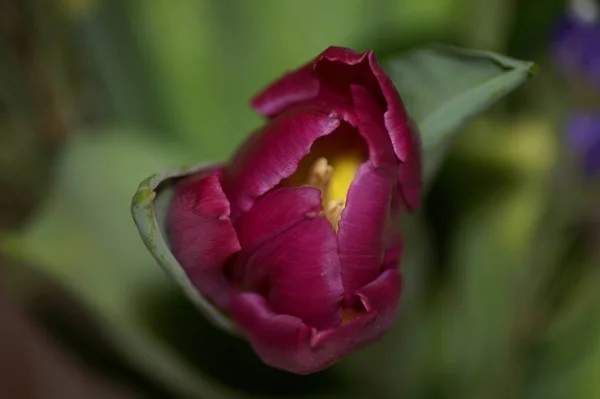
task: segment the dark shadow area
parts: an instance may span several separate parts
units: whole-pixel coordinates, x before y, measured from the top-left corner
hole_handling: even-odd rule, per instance
[[[171,289],[153,294],[151,303],[145,302],[140,308],[150,326],[165,343],[170,346],[194,367],[204,374],[232,388],[255,394],[285,396],[294,396],[333,392],[339,384],[334,373],[329,369],[309,376],[300,376],[266,366],[254,353],[248,344],[242,339],[229,335],[211,324],[174,285]]]
[[[534,100],[536,92],[549,90],[546,86],[549,79],[555,79],[551,66],[553,61],[548,58],[548,51],[552,36],[552,31],[565,11],[566,0],[546,0],[543,4],[535,1],[527,0],[515,1],[512,21],[506,41],[506,54],[514,58],[534,61],[540,68],[539,76],[527,85],[524,90],[517,91],[514,95],[509,96],[506,101],[508,111],[519,112],[539,106],[539,100]]]
[[[450,154],[448,159],[436,177],[426,201],[424,210],[431,229],[431,236],[436,253],[435,268],[430,277],[432,281],[431,289],[436,290],[439,283],[443,284],[451,272],[449,268],[450,251],[452,247],[451,237],[454,237],[459,223],[465,216],[474,214],[492,198],[500,195],[514,184],[519,178],[518,174],[505,168],[481,161],[459,156],[456,152]]]
[[[0,254],[0,276],[5,281],[10,281],[13,286],[8,290],[9,294],[21,299],[28,316],[52,338],[63,351],[82,361],[89,370],[110,380],[128,387],[142,398],[157,399],[172,398],[172,394],[166,391],[134,368],[114,347],[109,338],[104,332],[102,325],[85,306],[61,286],[42,273],[21,263],[17,263]]]
[[[515,9],[513,12],[514,17],[511,23],[510,33],[507,38],[507,54],[513,57],[525,59],[530,59],[535,55],[543,54],[547,51],[548,43],[553,28],[565,11],[565,6],[567,2],[564,0],[548,0],[541,2],[527,0],[515,1]],[[533,25],[536,29],[531,29]]]
[[[97,322],[79,306],[75,308],[71,299],[49,294],[44,294],[39,296],[31,308],[31,314],[63,348],[82,360],[91,370],[129,387],[146,398],[153,399],[161,399],[174,397],[173,395],[152,381],[129,364],[111,344],[107,337],[103,334]]]

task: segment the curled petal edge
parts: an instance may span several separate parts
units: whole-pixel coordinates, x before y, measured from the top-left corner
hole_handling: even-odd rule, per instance
[[[229,202],[222,190],[220,182],[221,169],[210,169],[177,182],[167,215],[167,234],[171,251],[185,269],[187,274],[200,292],[215,303],[219,308],[227,309],[229,296],[233,289],[225,277],[223,266],[231,256],[239,252],[241,248],[237,235],[230,218],[230,207]]]
[[[172,185],[178,179],[223,166],[218,164],[200,164],[162,172],[153,175],[141,182],[131,202],[131,212],[139,233],[145,245],[157,262],[167,273],[183,290],[185,294],[194,304],[214,325],[231,334],[239,335],[239,331],[231,319],[209,301],[199,292],[172,253],[169,247],[165,232],[166,222],[166,214],[172,195]]]
[[[272,312],[268,307],[265,298],[255,293],[242,293],[233,299],[231,311],[232,315],[255,351],[264,362],[270,366],[298,374],[310,374],[325,369],[346,356],[382,338],[392,325],[399,309],[402,280],[396,268],[385,271],[374,281],[356,292],[356,297],[362,304],[366,312],[355,317],[336,328],[319,331],[306,325],[297,317]]]
[[[257,112],[266,116],[273,117],[288,108],[309,100],[317,102],[321,83],[315,71],[321,61],[338,62],[351,66],[357,65],[367,59],[370,71],[377,83],[382,96],[386,103],[387,109],[383,114],[383,122],[395,154],[399,161],[400,183],[403,187],[403,195],[410,211],[414,211],[421,207],[421,152],[419,133],[407,112],[402,99],[393,82],[378,62],[373,51],[360,53],[344,47],[330,46],[315,58],[296,70],[289,71],[257,95],[252,101],[252,105]],[[356,114],[341,107],[338,111],[343,118],[353,125],[357,125]],[[351,86],[358,82],[347,82]],[[352,93],[351,98],[360,94]]]

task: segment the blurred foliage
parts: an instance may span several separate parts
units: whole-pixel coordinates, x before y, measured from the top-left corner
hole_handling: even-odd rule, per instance
[[[600,398],[600,225],[598,181],[586,178],[563,143],[562,118],[583,94],[555,74],[547,50],[547,31],[564,10],[566,1],[552,0],[540,5],[527,0],[177,0],[4,0],[0,2],[0,250],[50,278],[79,301],[77,314],[71,306],[43,307],[25,298],[40,290],[59,291],[55,283],[21,284],[34,279],[18,272],[2,275],[14,298],[22,301],[52,334],[109,377],[128,382],[145,397],[244,398],[248,397],[505,398]],[[155,171],[191,162],[224,160],[261,120],[248,108],[249,97],[278,75],[303,63],[331,44],[376,50],[380,59],[431,41],[497,51],[538,63],[541,74],[461,131],[431,185],[423,212],[406,220],[407,252],[402,266],[406,279],[404,310],[394,328],[383,340],[319,374],[299,377],[263,366],[243,341],[222,334],[207,323],[161,271],[139,239],[128,210],[135,185]]]

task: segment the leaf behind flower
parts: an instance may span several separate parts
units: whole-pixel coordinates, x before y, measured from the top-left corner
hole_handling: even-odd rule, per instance
[[[425,182],[429,182],[442,162],[448,149],[460,129],[469,119],[486,110],[500,99],[521,85],[538,70],[533,62],[517,60],[491,52],[463,49],[445,46],[432,46],[413,50],[388,60],[384,66],[400,93],[410,114],[416,122],[421,132],[425,163],[424,168]]]

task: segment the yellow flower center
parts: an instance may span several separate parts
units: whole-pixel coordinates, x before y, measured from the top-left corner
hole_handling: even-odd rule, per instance
[[[309,172],[307,184],[320,190],[322,194],[323,204],[323,213],[327,218],[336,232],[342,211],[345,206],[347,193],[353,180],[357,170],[362,161],[359,157],[347,156],[341,157],[334,157],[331,162],[325,157],[318,158],[313,164]]]
[[[323,202],[323,213],[327,218],[336,232],[337,232],[341,214],[346,204],[347,193],[355,177],[357,169],[368,157],[368,150],[365,142],[354,129],[340,129],[332,134],[315,141],[310,153],[302,160],[296,172],[281,184],[288,186],[311,186],[320,190]]]

